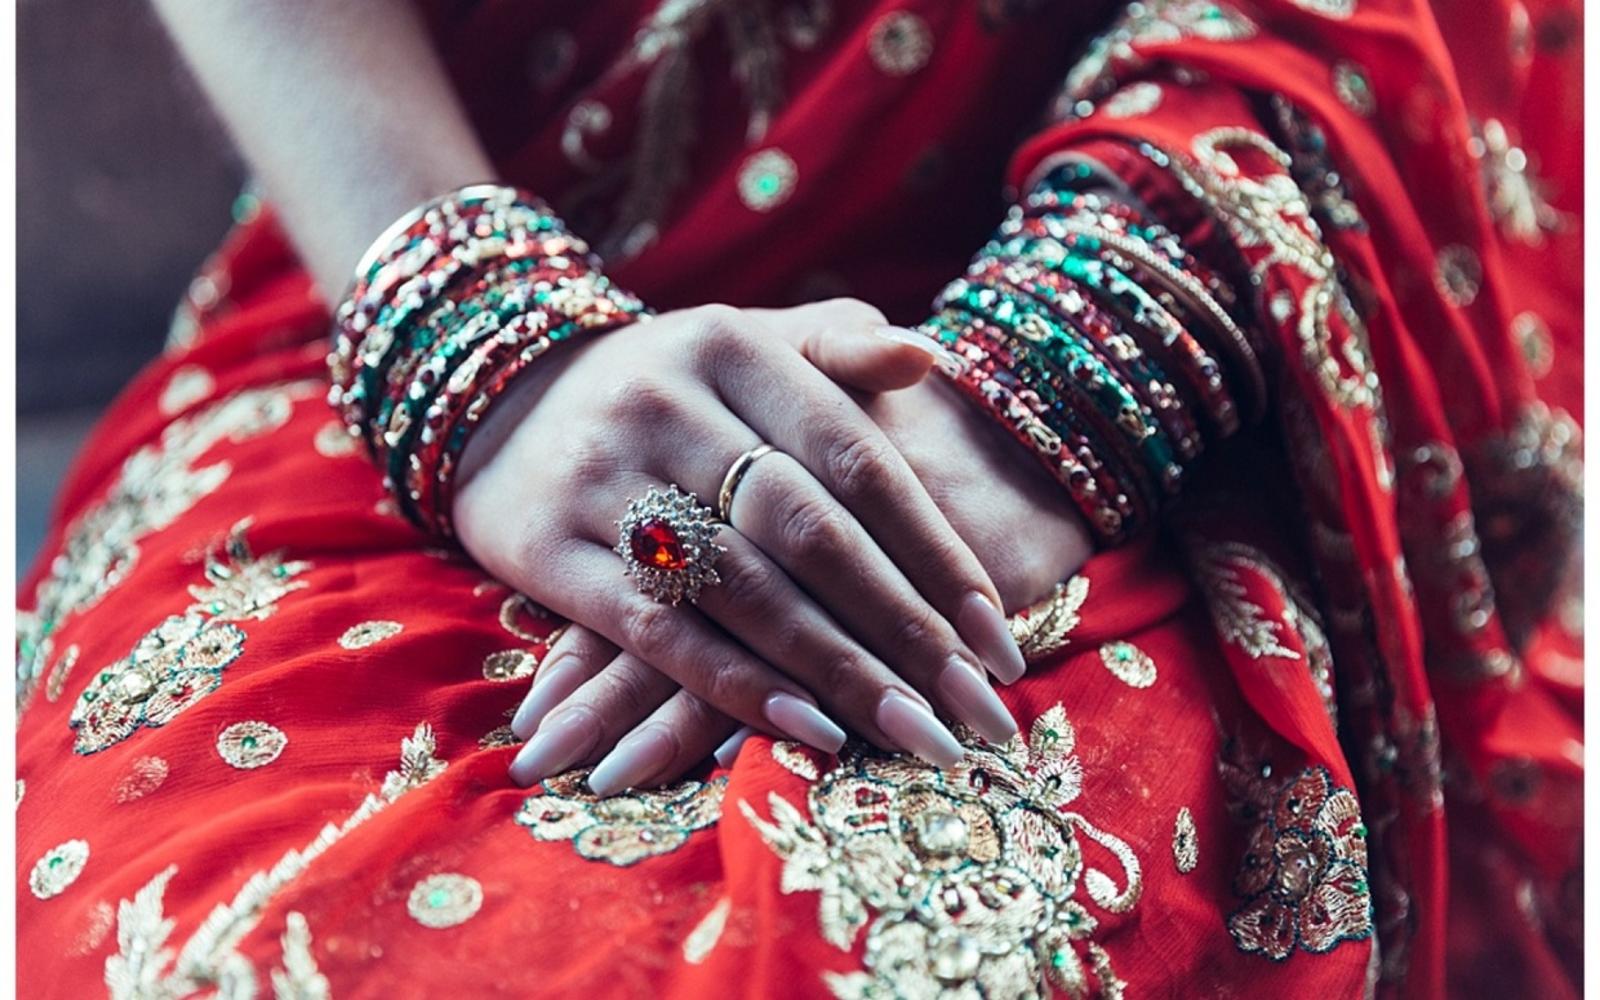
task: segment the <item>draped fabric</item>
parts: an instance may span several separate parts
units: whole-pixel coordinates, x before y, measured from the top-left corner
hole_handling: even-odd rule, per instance
[[[1581,963],[1581,604],[1575,563],[1581,373],[1580,8],[1567,2],[1328,0],[1066,4],[1012,2],[552,4],[435,2],[425,8],[454,78],[505,177],[541,193],[608,255],[608,273],[659,309],[712,300],[765,305],[854,293],[913,323],[1032,176],[1073,158],[1140,201],[1240,288],[1271,356],[1271,412],[1212,456],[1162,530],[1108,552],[1014,619],[1029,676],[1001,693],[1024,734],[1003,748],[966,734],[967,760],[949,773],[853,744],[838,758],[755,737],[735,761],[662,790],[594,801],[574,773],[525,791],[509,784],[509,715],[561,623],[405,524],[323,400],[326,311],[267,210],[254,207],[192,286],[167,353],[131,382],[66,478],[51,539],[21,591],[17,795],[20,988],[24,996],[708,995],[839,996],[1576,996]]]

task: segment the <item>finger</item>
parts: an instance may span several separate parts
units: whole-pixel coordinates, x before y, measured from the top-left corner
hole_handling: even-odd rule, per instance
[[[1016,724],[953,628],[924,600],[853,519],[790,457],[776,453],[754,466],[734,498],[732,516],[735,531],[722,533],[729,551],[718,564],[725,581],[700,597],[701,610],[776,666],[802,682],[855,729],[870,737],[878,731],[902,749],[949,745],[947,730],[930,728],[921,717],[889,709],[891,691],[905,689],[894,681],[902,679],[932,699],[946,714],[961,719],[992,743],[1004,742],[1017,732]]]
[[[659,786],[675,780],[700,765],[739,725],[691,693],[680,689],[622,740],[596,765],[588,778],[590,789],[598,796],[609,796],[628,788]]]
[[[532,686],[514,715],[511,725],[512,732],[519,738],[525,740],[532,736],[552,707],[564,700],[617,655],[618,649],[602,636],[580,625],[569,626],[540,662]]]
[[[531,740],[518,752],[509,769],[513,780],[526,787],[549,776],[592,761],[680,689],[674,681],[625,651],[603,666],[567,698],[553,708]]]
[[[881,311],[857,299],[840,298],[784,309],[746,310],[796,347],[802,355],[830,379],[853,390],[875,393],[911,386],[922,379],[945,352],[929,337],[889,324]]]
[[[761,350],[740,327],[739,313],[707,309],[698,361],[736,414],[771,444],[791,454],[856,518],[927,602],[954,625],[990,671],[1007,683],[1021,676],[1026,666],[1004,620],[997,591],[975,555],[954,531],[900,454],[881,431],[841,389],[797,355]]]
[[[722,768],[732,769],[743,746],[756,732],[751,726],[742,726],[713,751],[713,757]]]

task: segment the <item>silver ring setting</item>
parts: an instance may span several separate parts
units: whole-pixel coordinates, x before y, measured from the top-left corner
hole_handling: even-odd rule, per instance
[[[666,488],[652,487],[644,497],[630,500],[623,518],[617,522],[620,537],[614,551],[623,558],[626,575],[633,578],[640,592],[658,603],[676,605],[683,601],[693,603],[702,589],[721,582],[713,564],[726,549],[713,540],[722,527],[714,511],[699,502],[696,494],[683,492],[674,483]]]

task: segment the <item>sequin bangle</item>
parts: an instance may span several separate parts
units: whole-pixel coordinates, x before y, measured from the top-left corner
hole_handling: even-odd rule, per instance
[[[455,468],[473,430],[516,377],[555,343],[623,326],[649,316],[639,300],[606,280],[596,257],[542,202],[514,188],[477,184],[430,201],[393,224],[363,255],[351,287],[335,311],[329,366],[332,383],[329,398],[352,434],[366,443],[401,511],[425,530],[448,537],[454,532],[448,514]]]

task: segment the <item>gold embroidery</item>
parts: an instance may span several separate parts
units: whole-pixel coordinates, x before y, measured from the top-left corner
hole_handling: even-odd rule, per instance
[[[320,972],[311,949],[312,938],[307,922],[301,913],[291,910],[286,916],[286,926],[280,941],[284,965],[271,971],[274,1000],[329,1000],[331,993],[329,981]]]
[[[1080,623],[1079,612],[1089,593],[1089,579],[1084,576],[1076,576],[1056,586],[1049,597],[1028,609],[1024,614],[1011,617],[1009,624],[1012,635],[1028,660],[1040,659],[1055,653],[1066,645],[1070,633]]]
[[[1198,834],[1190,809],[1186,806],[1180,808],[1175,819],[1172,843],[1172,849],[1175,867],[1182,875],[1192,872],[1198,864]]]
[[[343,648],[349,650],[357,650],[369,647],[399,634],[404,629],[400,622],[381,620],[375,620],[360,623],[349,628],[339,637],[338,644]]]
[[[1132,643],[1121,641],[1102,645],[1099,650],[1100,658],[1108,670],[1120,680],[1132,687],[1141,689],[1150,687],[1157,680],[1157,667],[1152,658]]]
[[[503,682],[518,680],[532,676],[538,666],[539,660],[526,650],[510,649],[489,654],[484,660],[482,666],[483,675],[487,680]]]
[[[91,607],[125,580],[137,564],[143,537],[168,526],[226,480],[232,468],[225,458],[201,467],[199,461],[223,439],[239,442],[276,430],[287,422],[295,402],[319,395],[319,382],[309,380],[239,393],[195,415],[174,421],[165,428],[158,443],[142,447],[129,458],[103,500],[80,514],[67,528],[62,548],[34,593],[34,610],[18,616],[18,708],[24,708],[52,654],[52,637],[68,618]]]
[[[253,769],[265,766],[276,760],[286,747],[288,740],[282,730],[261,721],[244,721],[229,726],[218,735],[216,746],[219,756],[232,767],[240,769]]]
[[[515,822],[527,828],[536,841],[569,841],[579,857],[626,867],[644,859],[677,850],[688,841],[690,834],[720,820],[722,798],[727,782],[726,774],[704,782],[689,780],[659,789],[636,791],[601,799],[587,792],[587,768],[545,779],[542,794],[526,798],[516,815]]]
[[[80,839],[73,839],[58,845],[47,852],[34,865],[29,876],[29,886],[33,895],[42,901],[57,896],[72,884],[82,872],[90,855],[89,843]]]
[[[1127,844],[1068,808],[1081,792],[1081,765],[1074,753],[1074,731],[1059,704],[1035,720],[1030,735],[994,748],[958,726],[967,753],[961,763],[944,772],[902,755],[884,755],[851,742],[835,767],[807,789],[808,816],[775,792],[766,798],[772,819],[763,819],[746,801],[739,804],[744,815],[784,863],[781,886],[783,892],[818,892],[820,932],[833,946],[848,952],[867,927],[863,972],[826,975],[827,985],[839,997],[963,995],[1044,997],[1052,987],[1084,997],[1093,978],[1102,992],[1114,994],[1123,986],[1091,938],[1099,922],[1077,897],[1080,881],[1088,899],[1108,914],[1127,913],[1137,904],[1143,885],[1139,862]],[[1122,881],[1090,862],[1085,840],[1105,849]]]
[[[64,690],[66,678],[78,661],[80,650],[76,643],[67,647],[51,669],[47,678],[45,688],[46,701],[53,703],[58,700]]]
[[[1233,744],[1218,765],[1237,812],[1252,823],[1243,860],[1232,887],[1245,904],[1228,917],[1228,928],[1240,951],[1281,961],[1298,949],[1314,953],[1328,952],[1344,941],[1371,938],[1373,907],[1368,887],[1366,831],[1354,793],[1334,785],[1326,768],[1310,767],[1284,782],[1273,782],[1271,765],[1246,759]]]
[[[459,925],[474,916],[482,905],[483,895],[480,883],[471,877],[454,873],[438,873],[419,880],[414,886],[407,901],[408,912],[421,925],[435,929],[443,929]]]
[[[328,849],[404,795],[437,777],[447,766],[435,757],[436,744],[432,729],[423,722],[402,742],[399,767],[385,775],[380,790],[369,794],[342,823],[326,825],[307,847],[286,852],[272,867],[249,877],[230,902],[217,905],[175,956],[166,944],[176,924],[165,916],[163,899],[166,887],[179,868],[173,864],[158,873],[129,900],[121,900],[118,909],[118,952],[106,958],[105,979],[112,1000],[145,1000],[150,997],[184,996],[226,983],[253,984],[256,973],[237,946],[256,927],[270,902]]]
[[[727,897],[722,897],[696,926],[686,938],[682,947],[684,958],[687,963],[693,965],[701,964],[720,940],[725,930],[731,907],[731,900]]]
[[[184,365],[176,369],[171,375],[158,400],[158,411],[165,416],[173,416],[210,396],[215,388],[215,381],[206,370],[196,365]]]
[[[115,803],[124,804],[140,799],[159,788],[169,775],[169,766],[165,760],[158,756],[142,756],[133,761],[127,772],[113,789],[112,797]]]
[[[560,626],[544,637],[520,624],[519,619],[525,616],[534,620],[543,622],[552,620],[548,612],[525,595],[518,593],[512,593],[503,600],[499,612],[499,622],[506,631],[520,640],[528,642],[543,643],[547,649],[556,642],[566,626]]]
[[[69,717],[69,726],[75,731],[74,752],[85,755],[96,753],[129,738],[142,728],[164,726],[222,685],[222,672],[242,654],[247,634],[234,622],[265,619],[275,612],[278,600],[307,584],[294,578],[311,567],[307,562],[285,561],[283,551],[256,558],[244,538],[250,523],[248,518],[233,527],[221,552],[208,554],[204,572],[207,583],[188,588],[195,600],[182,615],[172,615],[145,635],[126,658],[99,671],[78,698]]]

